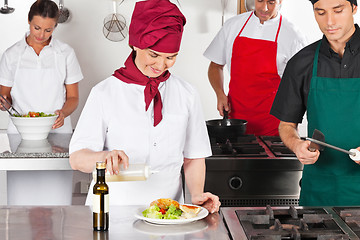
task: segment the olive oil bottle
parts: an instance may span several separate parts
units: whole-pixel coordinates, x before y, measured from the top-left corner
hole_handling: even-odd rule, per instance
[[[96,183],[93,188],[93,227],[94,231],[107,231],[109,227],[109,191],[108,186],[105,181],[105,176],[106,162],[96,162],[96,168],[97,174]]]

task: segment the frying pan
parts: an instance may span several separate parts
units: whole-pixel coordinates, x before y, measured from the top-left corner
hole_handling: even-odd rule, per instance
[[[224,117],[223,119],[215,120],[210,120],[206,121],[208,132],[210,138],[214,138],[226,141],[228,139],[234,138],[245,134],[246,130],[247,122],[246,120],[238,119],[228,119],[228,115],[227,111],[224,111]]]

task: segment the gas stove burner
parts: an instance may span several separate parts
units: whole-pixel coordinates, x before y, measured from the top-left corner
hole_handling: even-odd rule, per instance
[[[275,156],[282,157],[295,157],[295,155],[291,150],[286,147],[279,136],[260,136],[260,137],[274,154]]]
[[[360,207],[334,207],[334,210],[345,222],[358,237],[360,238]]]
[[[259,143],[254,135],[242,135],[231,139],[227,139],[223,142],[218,140],[219,139],[211,138],[210,140],[212,144],[211,144],[213,156],[222,156],[226,157],[227,156],[232,157],[236,156],[237,157],[267,157],[265,150]]]
[[[235,211],[248,240],[259,239],[293,239],[298,240],[302,239],[335,240],[339,239],[346,240],[350,239],[348,235],[342,230],[336,222],[331,214],[327,213],[324,208],[298,208],[291,206],[287,208],[274,208],[267,206],[266,208],[248,209]]]
[[[227,142],[223,144],[219,143],[212,145],[212,150],[213,156],[234,157],[266,157],[268,156],[265,151],[263,147],[256,142],[254,143],[232,143],[228,140]]]

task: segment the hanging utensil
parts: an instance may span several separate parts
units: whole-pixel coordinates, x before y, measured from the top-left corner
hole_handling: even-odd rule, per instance
[[[245,7],[246,11],[253,11],[255,8],[255,0],[245,0]]]
[[[21,115],[12,105],[6,98],[1,95],[0,96],[0,103],[6,110],[9,114],[9,115],[14,116],[15,114],[20,116]],[[13,113],[14,112],[16,113]]]
[[[59,3],[59,14],[58,23],[64,23],[68,20],[70,15],[70,11],[65,7],[64,8],[64,4],[63,0],[60,0]]]
[[[310,141],[316,144],[331,148],[338,151],[348,154],[351,159],[356,161],[360,160],[360,151],[356,149],[350,149],[349,151],[335,146],[329,144],[325,142],[325,138],[324,134],[320,131],[316,129],[314,131],[315,135],[316,136],[320,137],[323,141],[318,140],[313,138],[310,138],[306,137],[305,139]],[[316,130],[317,133],[315,133]]]
[[[227,6],[228,2],[228,0],[221,0],[222,10],[222,25],[223,27],[224,23],[225,10]]]
[[[125,39],[127,35],[127,30],[126,21],[124,17],[120,14],[117,13],[116,1],[114,0],[113,1],[113,14],[108,15],[104,20],[103,33],[104,35],[108,40],[116,42],[121,41]],[[124,0],[122,0],[121,4]]]
[[[8,14],[14,12],[15,9],[8,6],[8,0],[4,0],[4,6],[0,9],[0,13],[4,14]]]

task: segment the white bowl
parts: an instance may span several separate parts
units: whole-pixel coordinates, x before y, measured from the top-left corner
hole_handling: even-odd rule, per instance
[[[55,121],[58,116],[56,115],[57,116],[43,117],[10,117],[12,121],[16,127],[22,138],[22,139],[27,140],[39,140],[46,139]]]

